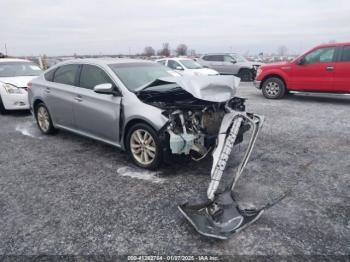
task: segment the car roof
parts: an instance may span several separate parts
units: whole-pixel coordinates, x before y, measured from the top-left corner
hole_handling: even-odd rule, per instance
[[[0,63],[5,62],[32,62],[30,61],[25,59],[11,58],[1,58],[0,61]]]
[[[339,46],[350,45],[350,42],[344,42],[340,43],[334,43],[322,44],[314,47],[313,49],[315,48],[326,47]]]
[[[122,58],[85,58],[81,59],[77,59],[67,60],[56,65],[73,64],[88,63],[92,64],[103,65],[116,64],[121,63],[119,64],[126,63],[136,63],[134,62],[141,63],[154,63],[154,61],[138,59]]]

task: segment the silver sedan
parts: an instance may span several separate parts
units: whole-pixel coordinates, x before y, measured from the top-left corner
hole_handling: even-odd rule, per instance
[[[174,72],[168,68],[153,62],[128,59],[82,59],[64,62],[56,65],[28,84],[30,106],[41,131],[46,134],[53,134],[58,129],[63,129],[113,145],[129,152],[133,161],[139,166],[151,169],[157,168],[161,162],[172,154],[185,154],[197,160],[206,156],[215,145],[219,127],[228,106],[232,109],[244,108],[244,100],[234,97],[236,87],[239,83],[239,79],[232,76],[198,76],[184,77],[174,76]]]

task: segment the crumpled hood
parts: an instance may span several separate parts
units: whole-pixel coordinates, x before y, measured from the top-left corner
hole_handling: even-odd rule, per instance
[[[230,75],[206,76],[191,76],[186,75],[178,77],[167,77],[158,79],[139,89],[138,92],[144,90],[148,87],[159,81],[167,83],[175,83],[183,89],[191,94],[196,98],[203,100],[214,102],[223,102],[227,101],[232,98],[235,94],[240,82],[240,78]]]
[[[0,77],[0,83],[6,83],[19,87],[26,87],[28,82],[29,82],[35,78],[39,77],[37,76],[18,76],[16,77]]]

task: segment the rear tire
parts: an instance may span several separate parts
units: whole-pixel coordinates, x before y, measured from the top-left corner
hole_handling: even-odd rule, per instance
[[[274,77],[270,77],[263,82],[262,88],[262,92],[266,99],[278,99],[282,98],[285,94],[286,92],[286,88],[284,83],[280,78]]]
[[[0,113],[1,115],[5,115],[7,112],[7,111],[4,106],[1,96],[0,97]]]
[[[142,123],[139,123],[132,126],[129,130],[126,138],[126,148],[133,161],[137,166],[148,169],[154,170],[158,168],[162,162],[162,145],[160,140],[157,134],[153,128],[146,124]]]
[[[58,130],[54,128],[50,114],[47,108],[44,103],[39,103],[35,108],[35,115],[37,122],[39,128],[42,133],[47,134],[52,134],[56,132]]]
[[[239,77],[240,77],[242,82],[248,82],[253,80],[253,72],[251,70],[247,69],[243,69],[239,71],[238,76]]]

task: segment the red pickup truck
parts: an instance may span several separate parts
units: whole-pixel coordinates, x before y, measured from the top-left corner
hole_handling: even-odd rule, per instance
[[[269,99],[277,99],[281,98],[288,92],[294,93],[299,92],[318,92],[327,93],[350,94],[350,42],[346,43],[328,44],[318,46],[289,62],[266,64],[262,66],[258,69],[254,84],[256,88],[261,89],[264,96]]]

